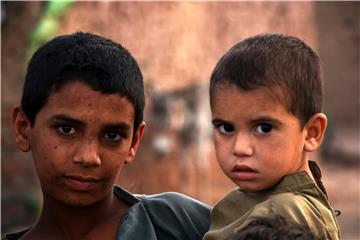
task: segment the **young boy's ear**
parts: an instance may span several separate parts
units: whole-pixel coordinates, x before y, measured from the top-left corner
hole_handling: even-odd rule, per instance
[[[316,113],[311,117],[305,125],[304,127],[305,131],[305,141],[304,150],[308,152],[312,152],[318,149],[322,143],[326,128],[327,124],[327,120],[326,116],[322,113]]]
[[[125,164],[130,163],[134,158],[141,140],[144,132],[145,124],[144,120],[139,126],[136,132],[134,133],[130,149],[127,157],[125,160]]]
[[[15,141],[20,149],[20,150],[24,152],[28,152],[30,149],[30,133],[31,125],[25,114],[21,108],[21,107],[18,106],[13,109],[13,128],[15,137]]]

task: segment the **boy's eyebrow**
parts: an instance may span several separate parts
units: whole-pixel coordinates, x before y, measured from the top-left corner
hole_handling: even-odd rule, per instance
[[[283,123],[279,119],[267,116],[261,116],[254,118],[249,121],[252,122],[272,122],[276,124],[280,125]],[[229,124],[233,124],[229,121],[227,121],[219,118],[215,118],[212,120],[212,124],[215,125],[220,123]]]
[[[111,129],[117,129],[121,130],[119,129],[126,131],[130,131],[131,128],[130,125],[129,125],[125,123],[119,122],[121,123],[117,123],[111,124],[106,125],[106,128]]]
[[[74,119],[64,114],[57,114],[59,115],[55,115],[50,118],[50,120],[64,121],[67,122],[72,123],[77,125],[81,125],[83,123],[80,120]]]
[[[77,125],[81,125],[85,124],[81,121],[70,117],[64,114],[59,114],[51,117],[50,120],[62,121],[70,123]],[[117,123],[106,124],[106,128],[120,129],[125,130],[130,130],[131,128],[131,126],[129,124],[121,122]]]
[[[231,122],[218,118],[214,118],[213,120],[212,118],[212,124],[215,125],[219,123],[231,124]]]
[[[260,116],[258,117],[257,117],[251,120],[253,122],[271,122],[275,123],[279,125],[283,124],[282,123],[279,119],[267,116]]]

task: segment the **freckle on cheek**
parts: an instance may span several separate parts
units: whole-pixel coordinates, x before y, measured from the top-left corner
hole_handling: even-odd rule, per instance
[[[53,148],[54,149],[56,150],[58,147],[57,145],[54,145]]]

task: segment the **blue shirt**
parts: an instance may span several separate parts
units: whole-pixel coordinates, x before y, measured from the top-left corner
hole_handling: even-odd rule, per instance
[[[203,203],[179,193],[169,192],[152,195],[134,195],[115,185],[113,190],[115,195],[127,203],[131,206],[128,210],[121,224],[118,229],[116,239],[129,240],[192,240],[202,239],[203,235],[208,231],[210,224],[210,214],[211,208]],[[4,236],[3,240],[17,240],[30,229]]]

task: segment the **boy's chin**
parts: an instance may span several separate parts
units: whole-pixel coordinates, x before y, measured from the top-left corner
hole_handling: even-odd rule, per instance
[[[48,197],[44,198],[44,201],[50,201],[50,202],[54,201],[61,205],[69,207],[80,208],[84,208],[93,206],[101,203],[102,202],[106,201],[108,194],[91,193],[87,192],[88,193],[78,192],[80,193],[72,192],[67,192],[65,191],[61,194],[57,194],[50,197],[48,193]]]
[[[101,202],[102,202],[103,199],[101,199],[90,197],[71,197],[73,198],[69,198],[65,199],[62,201],[64,205],[68,205],[69,207],[84,208],[93,206]]]
[[[236,183],[236,184],[239,188],[240,189],[244,192],[253,193],[257,193],[271,189],[271,188],[277,184],[273,183],[275,184],[268,184],[250,183],[245,183],[241,182],[243,183]]]

